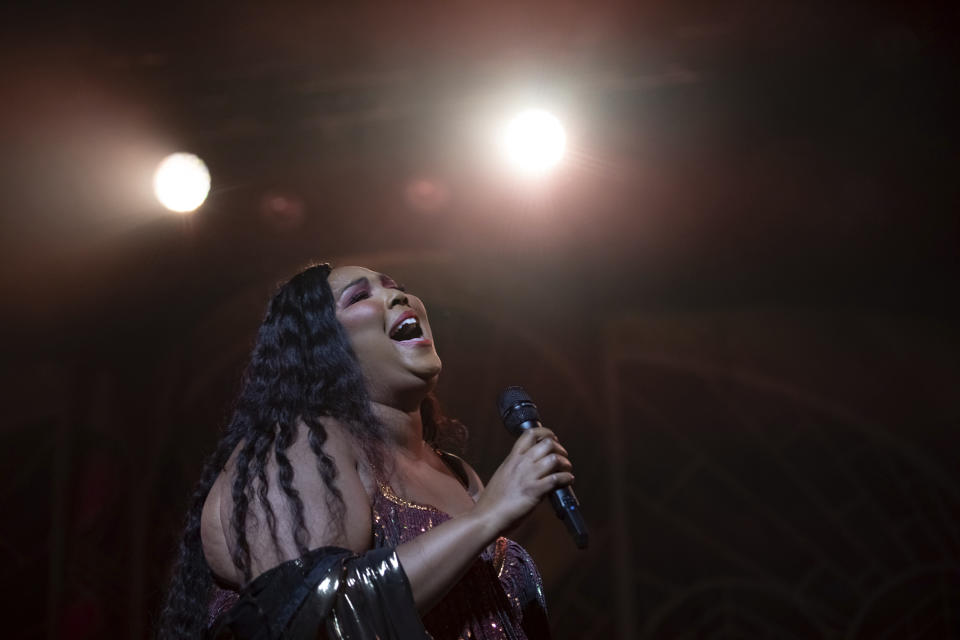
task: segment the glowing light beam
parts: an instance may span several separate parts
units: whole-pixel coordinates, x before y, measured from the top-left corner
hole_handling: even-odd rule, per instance
[[[169,210],[180,213],[186,213],[196,210],[205,200],[210,190],[210,174],[204,162],[195,155],[181,152],[170,155],[161,162],[154,175],[154,192],[159,202]]]
[[[519,114],[510,121],[502,131],[500,143],[509,164],[522,173],[538,175],[544,173],[558,164],[564,155],[566,144],[566,134],[559,120],[547,111],[540,109],[529,109]]]

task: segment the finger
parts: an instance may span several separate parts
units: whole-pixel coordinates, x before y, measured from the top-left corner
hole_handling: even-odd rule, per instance
[[[552,453],[543,458],[536,463],[537,477],[544,477],[552,473],[563,471],[572,472],[572,463],[565,457],[556,453]]]
[[[512,449],[512,453],[518,454],[522,454],[524,453],[537,443],[537,438],[534,432],[536,430],[526,430],[518,437]]]
[[[513,450],[520,454],[524,453],[537,443],[546,439],[551,439],[556,442],[556,436],[552,431],[544,427],[539,427],[527,430],[519,438]]]
[[[566,471],[553,473],[539,480],[536,486],[538,491],[542,495],[561,487],[572,485],[575,478],[572,473]]]
[[[547,438],[537,443],[526,452],[526,455],[534,460],[538,460],[543,457],[552,453],[557,453],[565,456],[569,455],[565,448],[557,441],[553,439]]]

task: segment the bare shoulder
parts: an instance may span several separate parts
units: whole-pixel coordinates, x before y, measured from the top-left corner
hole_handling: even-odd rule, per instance
[[[308,549],[329,545],[343,547],[359,552],[369,548],[372,528],[369,498],[357,471],[357,453],[348,432],[334,421],[323,421],[327,436],[321,451],[332,461],[330,465],[322,464],[310,443],[310,429],[302,422],[291,445],[279,455],[272,450],[265,462],[264,470],[267,481],[265,504],[257,498],[251,499],[245,529],[250,551],[253,576],[300,555],[295,540],[298,530],[294,494],[301,500],[303,531],[299,534]],[[234,509],[232,486],[237,474],[235,465],[242,443],[235,451],[215,482],[205,503],[201,528],[204,552],[211,568],[220,579],[235,584],[242,584],[242,577],[234,567],[231,555],[236,545],[236,537],[230,524]],[[280,470],[288,465],[293,472],[291,481],[285,487],[280,478]],[[253,496],[258,496],[262,487],[260,480],[252,475]],[[329,489],[330,484],[338,490],[343,502]],[[275,532],[268,524],[275,521]]]

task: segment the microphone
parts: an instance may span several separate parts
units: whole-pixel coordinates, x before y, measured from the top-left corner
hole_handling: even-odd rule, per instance
[[[512,386],[505,389],[498,397],[498,410],[506,428],[511,434],[518,437],[526,430],[542,426],[537,407],[524,389],[518,386]],[[588,532],[580,510],[580,505],[571,487],[563,487],[554,490],[549,495],[551,503],[557,516],[564,522],[576,545],[580,549],[586,548],[588,543]]]

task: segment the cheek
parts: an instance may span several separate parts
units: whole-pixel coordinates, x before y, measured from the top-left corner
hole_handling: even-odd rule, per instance
[[[367,334],[383,334],[383,315],[375,305],[357,303],[338,314],[337,317],[352,343],[356,344],[362,341]]]
[[[374,327],[383,328],[383,317],[374,305],[366,304],[358,302],[337,314],[337,319],[349,333],[360,331],[366,331]]]

